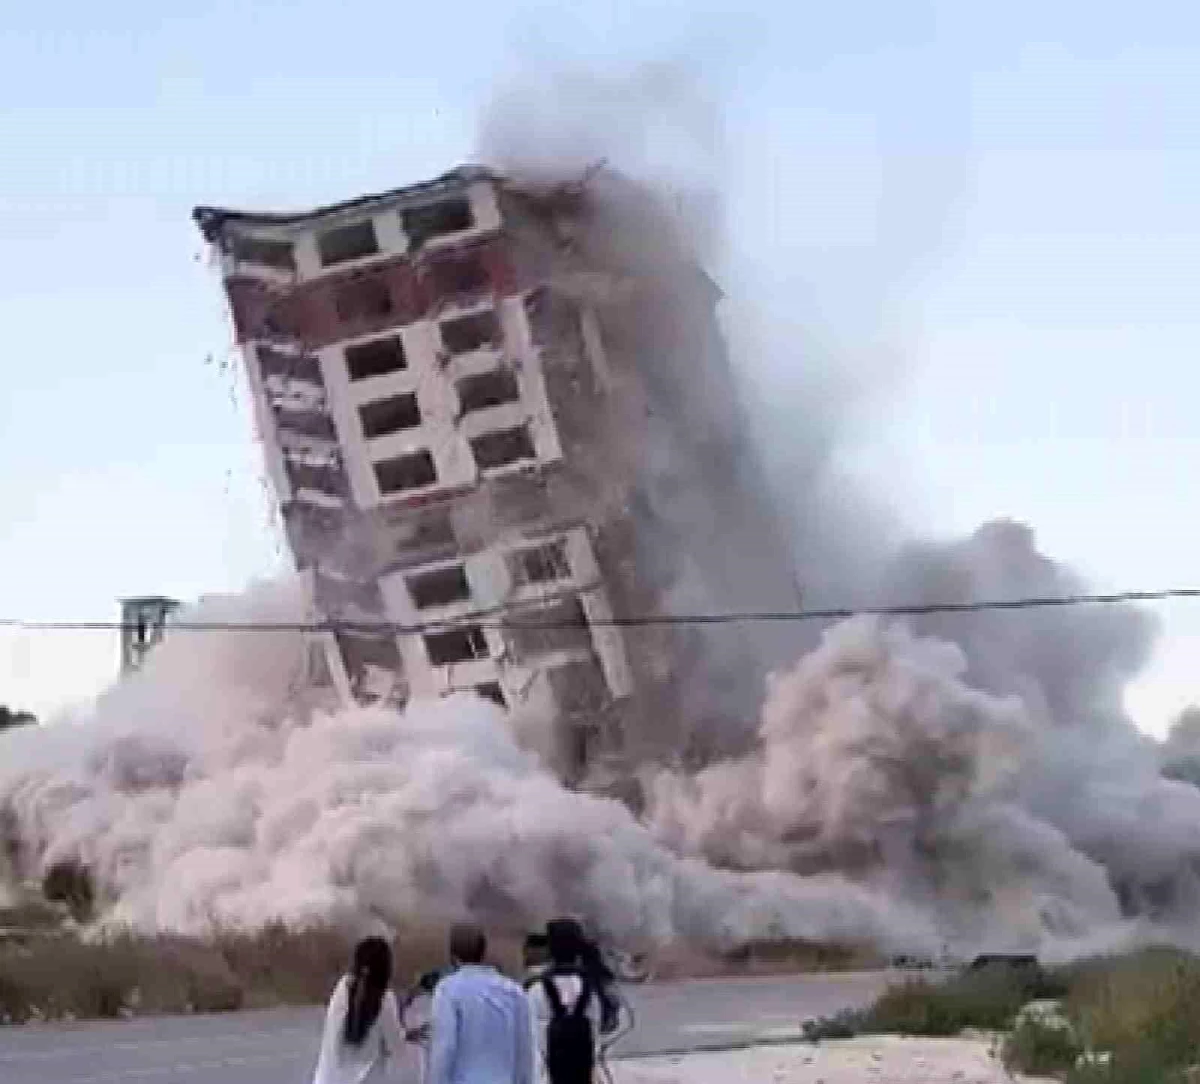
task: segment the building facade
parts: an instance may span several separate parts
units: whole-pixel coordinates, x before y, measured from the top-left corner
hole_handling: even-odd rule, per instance
[[[557,760],[565,777],[578,779],[623,756],[655,726],[666,745],[680,741],[663,715],[684,713],[684,662],[705,652],[694,631],[638,627],[636,644],[622,616],[661,612],[682,583],[744,578],[729,566],[727,532],[765,523],[763,507],[725,507],[746,457],[713,311],[719,294],[692,263],[654,243],[635,224],[626,247],[604,215],[630,216],[583,185],[531,190],[479,168],[461,168],[434,181],[299,214],[260,214],[199,207],[196,222],[217,253],[253,396],[258,432],[294,559],[310,580],[314,607],[330,626],[315,645],[316,669],[346,699],[391,701],[472,690],[502,705],[557,720]],[[764,598],[794,589],[786,559],[757,543],[749,564],[781,571]]]

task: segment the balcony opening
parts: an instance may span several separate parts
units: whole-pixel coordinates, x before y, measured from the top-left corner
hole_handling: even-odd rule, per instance
[[[409,208],[401,212],[402,225],[412,248],[419,248],[430,239],[470,229],[475,224],[469,201],[464,198],[455,198],[420,207]]]
[[[332,419],[324,412],[313,410],[299,410],[284,406],[277,406],[275,410],[277,426],[283,439],[290,435],[326,442],[333,442],[337,440],[336,428]]]
[[[499,682],[486,682],[475,685],[475,692],[481,697],[492,702],[501,708],[507,710],[507,702],[502,688]]]
[[[309,463],[286,457],[284,463],[285,472],[293,493],[306,489],[340,497],[346,494],[347,489],[345,476],[339,467],[333,465]]]
[[[232,243],[233,257],[239,262],[288,271],[295,271],[296,267],[293,243],[287,241],[248,237],[234,237]]]
[[[419,573],[408,577],[406,583],[415,607],[421,609],[444,606],[468,600],[471,595],[469,583],[463,565],[455,565],[450,567]]]
[[[502,467],[524,460],[533,460],[538,457],[526,425],[513,428],[486,433],[472,439],[470,445],[478,466],[484,470]]]
[[[344,352],[346,364],[350,380],[355,381],[389,374],[407,369],[407,361],[401,338],[397,336],[387,336],[344,348]]]
[[[431,664],[435,666],[441,666],[481,659],[489,657],[488,645],[483,630],[478,626],[471,625],[453,629],[444,632],[426,635],[424,639]]]
[[[254,349],[264,378],[272,376],[305,381],[323,386],[323,379],[318,359],[314,355],[292,353],[263,345],[256,345]]]
[[[335,309],[341,323],[351,324],[384,319],[393,313],[393,304],[387,281],[380,275],[352,277],[337,286],[334,296]]]
[[[509,369],[498,369],[467,377],[457,382],[456,387],[460,405],[459,416],[520,400],[520,389],[515,375]]]
[[[379,488],[383,494],[388,494],[421,488],[435,483],[437,479],[433,458],[427,449],[375,463],[374,469]]]
[[[366,439],[373,439],[420,426],[422,419],[416,394],[402,394],[362,405],[358,409],[363,432]]]
[[[529,659],[554,652],[574,650],[591,650],[592,646],[590,627],[581,603],[576,596],[551,605],[510,615],[506,619],[508,638],[516,656],[521,659]]]
[[[571,579],[572,573],[564,541],[560,540],[515,551],[508,558],[510,573],[515,584],[521,586]]]
[[[502,341],[502,329],[494,311],[490,309],[443,321],[438,325],[444,347],[452,355],[466,354],[486,347],[498,348]]]
[[[333,228],[319,234],[317,240],[318,251],[321,264],[326,267],[376,254],[379,250],[373,220],[367,219],[360,222]]]

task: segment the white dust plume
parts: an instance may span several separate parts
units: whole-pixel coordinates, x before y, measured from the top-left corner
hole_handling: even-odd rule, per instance
[[[93,718],[67,735],[47,726],[0,767],[0,804],[16,822],[22,870],[34,876],[67,859],[83,863],[98,883],[104,920],[146,929],[201,933],[219,926],[257,926],[274,920],[362,925],[471,915],[510,926],[543,921],[557,913],[583,913],[614,937],[653,943],[679,936],[717,949],[765,937],[928,945],[932,936],[915,917],[835,874],[804,877],[773,871],[734,873],[670,852],[621,803],[565,790],[535,757],[518,749],[502,713],[471,695],[412,705],[403,714],[377,707],[332,712],[304,709],[293,696],[305,653],[301,633],[179,632],[167,639],[139,673],[104,695]],[[248,599],[211,598],[182,618],[205,623],[298,621],[305,614],[294,586],[258,588]]]

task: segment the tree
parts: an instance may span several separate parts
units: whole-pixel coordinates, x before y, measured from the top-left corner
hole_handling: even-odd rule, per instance
[[[13,710],[4,705],[0,705],[0,731],[37,723],[36,717],[30,712]]]

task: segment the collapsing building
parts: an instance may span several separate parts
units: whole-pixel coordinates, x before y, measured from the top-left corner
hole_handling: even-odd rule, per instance
[[[395,701],[465,690],[555,722],[553,760],[570,783],[598,782],[632,758],[702,752],[720,726],[705,721],[758,700],[762,668],[775,660],[750,629],[641,621],[659,615],[794,605],[797,588],[745,432],[715,315],[719,292],[694,262],[647,191],[606,170],[568,187],[519,184],[469,166],[430,182],[297,214],[248,213],[203,207],[194,216],[206,239],[218,250],[238,341],[243,349],[262,443],[295,562],[310,578],[314,606],[324,625],[315,654],[322,677],[346,699]]]

